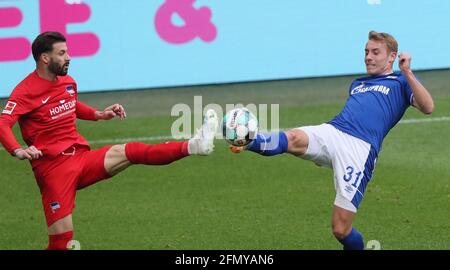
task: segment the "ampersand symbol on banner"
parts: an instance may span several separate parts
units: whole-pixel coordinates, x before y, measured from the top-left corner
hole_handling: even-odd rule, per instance
[[[209,7],[201,7],[197,9],[193,5],[196,0],[165,0],[165,2],[158,10],[155,17],[155,24],[156,30],[159,36],[168,43],[177,44],[181,44],[189,42],[198,37],[205,42],[210,42],[214,41],[217,35],[217,27],[211,22],[212,12]],[[184,20],[184,25],[182,26],[175,25],[172,21],[172,16],[176,13]]]

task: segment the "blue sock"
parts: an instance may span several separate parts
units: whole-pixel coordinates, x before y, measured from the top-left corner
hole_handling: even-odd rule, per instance
[[[265,156],[271,156],[281,154],[287,152],[288,146],[288,140],[286,134],[281,131],[277,133],[262,133],[258,134],[254,141],[249,145],[248,150],[258,153]]]
[[[343,239],[339,240],[343,246],[343,249],[346,250],[364,250],[364,242],[363,238],[359,232],[354,228],[352,228],[352,229],[349,235],[348,235]]]

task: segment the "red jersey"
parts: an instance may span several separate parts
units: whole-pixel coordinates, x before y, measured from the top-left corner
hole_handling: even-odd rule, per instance
[[[8,152],[13,153],[14,150],[21,147],[14,137],[11,128],[18,120],[21,129],[22,137],[28,146],[34,145],[37,149],[42,151],[44,158],[52,159],[63,151],[76,144],[89,146],[87,141],[79,134],[76,128],[76,118],[88,120],[95,120],[95,110],[77,100],[77,85],[73,78],[68,75],[64,76],[57,76],[56,81],[49,81],[39,77],[36,70],[30,74],[21,82],[17,85],[11,94],[7,103],[0,115],[0,141]]]

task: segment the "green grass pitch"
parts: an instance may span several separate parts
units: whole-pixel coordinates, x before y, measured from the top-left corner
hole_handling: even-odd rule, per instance
[[[189,157],[167,166],[134,166],[111,179],[99,183],[77,193],[76,207],[73,213],[76,238],[84,249],[267,249],[271,250],[340,249],[340,245],[331,234],[331,210],[335,194],[330,169],[320,168],[311,163],[289,155],[268,158],[251,153],[232,154],[224,141],[218,140],[214,154],[207,157]],[[354,223],[365,239],[379,241],[382,249],[450,249],[450,121],[442,121],[399,124],[389,133],[383,145],[372,180],[369,184]],[[90,141],[169,135],[171,124],[177,117],[170,117],[170,108],[177,103],[192,105],[194,95],[202,95],[204,105],[209,103],[280,104],[280,124],[282,128],[322,123],[337,114],[344,104],[349,83],[354,76],[179,88],[142,91],[87,94],[81,95],[80,99],[99,108],[114,102],[121,102],[128,110],[129,118],[123,121],[115,120],[107,122],[78,122],[80,132]],[[44,249],[47,243],[46,227],[38,189],[28,162],[13,159],[4,150],[0,150],[0,249]],[[448,86],[450,82],[450,70],[419,72],[422,82],[431,90],[437,107],[433,115],[425,116],[410,108],[403,119],[450,117],[450,98]],[[91,147],[96,148],[103,145],[95,142]]]

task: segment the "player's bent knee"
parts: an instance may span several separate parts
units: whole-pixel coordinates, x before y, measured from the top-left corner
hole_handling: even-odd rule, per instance
[[[350,225],[339,223],[333,223],[332,228],[332,232],[334,236],[338,239],[344,239],[351,231],[352,226]]]
[[[117,159],[126,158],[125,149],[125,144],[121,144],[123,145],[115,145],[110,148],[107,153],[107,156]]]
[[[108,174],[112,176],[115,175],[126,168],[131,165],[130,161],[127,160],[125,149],[125,144],[121,145],[115,145],[110,148],[106,154],[104,163],[106,171],[108,172]]]
[[[105,159],[105,164],[109,163],[113,165],[120,164],[129,163],[129,162],[126,155],[125,144],[121,145],[115,145],[110,148],[106,154]]]
[[[298,129],[292,129],[294,130],[289,130],[284,133],[286,134],[288,141],[288,152],[292,154],[298,155],[302,155],[306,152],[308,145],[308,137],[306,133]]]
[[[68,215],[56,221],[51,225],[48,227],[48,231],[49,235],[56,235],[64,233],[69,231],[73,231],[73,227],[72,216],[71,214]]]

